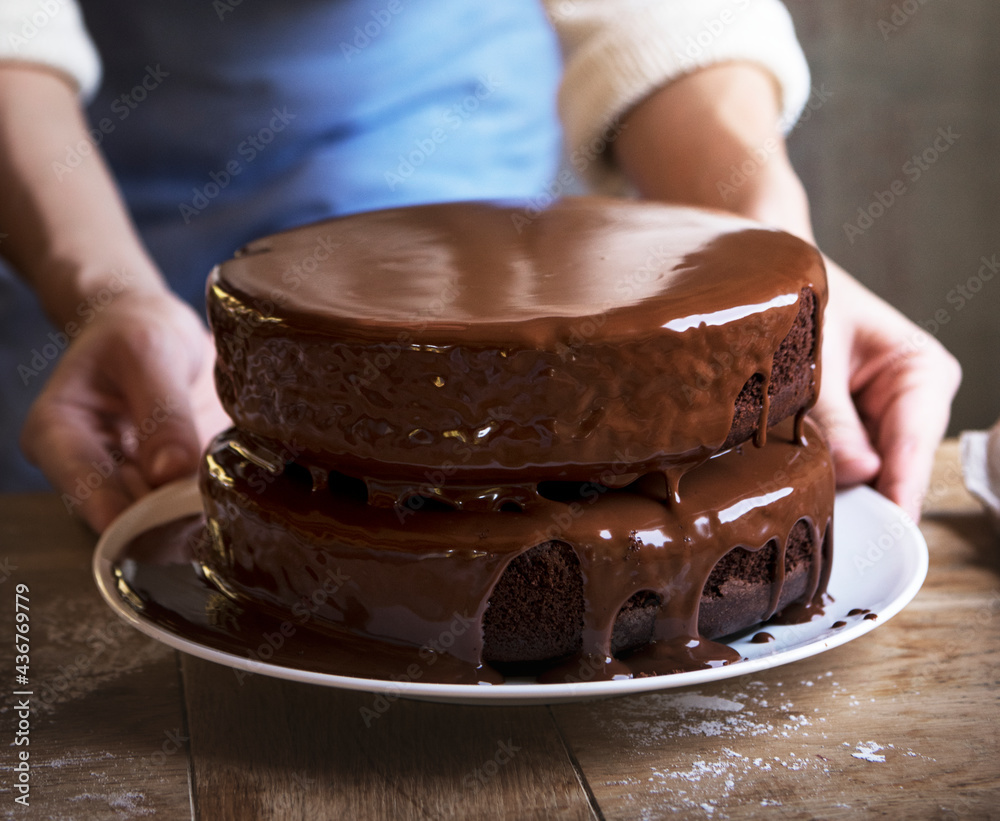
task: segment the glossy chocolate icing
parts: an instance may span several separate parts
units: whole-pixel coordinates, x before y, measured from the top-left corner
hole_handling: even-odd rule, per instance
[[[699,605],[715,563],[737,546],[753,552],[772,544],[784,547],[797,522],[806,522],[815,549],[802,602],[818,602],[829,566],[829,536],[834,490],[830,457],[815,428],[806,422],[799,442],[790,419],[771,432],[765,447],[739,446],[714,457],[686,475],[682,499],[665,498],[662,470],[616,490],[597,485],[574,500],[546,498],[535,487],[520,512],[481,512],[372,506],[363,487],[332,483],[321,491],[303,469],[269,470],[237,432],[222,433],[210,447],[203,466],[202,487],[211,538],[196,553],[208,576],[231,598],[286,613],[307,605],[317,621],[354,635],[419,647],[434,646],[475,669],[485,669],[482,622],[493,590],[509,561],[537,545],[553,541],[570,545],[580,563],[585,603],[579,648],[574,656],[545,675],[548,681],[659,674],[729,663],[737,654],[699,633]],[[651,644],[619,659],[611,651],[616,619],[624,603],[643,590],[661,599]],[[766,612],[749,614],[745,628],[774,614],[786,580],[781,549]]]
[[[797,238],[733,216],[687,208],[598,198],[568,198],[527,221],[517,204],[474,202],[385,210],[323,222],[257,240],[214,271],[208,284],[209,311],[219,350],[217,382],[222,402],[241,430],[286,442],[293,431],[300,461],[330,465],[354,476],[441,484],[550,479],[588,480],[598,470],[637,473],[674,466],[673,477],[717,452],[812,404],[817,390],[820,319],[827,293],[820,254]],[[806,325],[808,348],[787,381],[771,384],[776,352],[797,321]],[[742,390],[757,381],[753,423],[733,440],[734,410]]]
[[[311,604],[292,612],[274,613],[228,597],[204,577],[194,558],[195,552],[209,541],[203,516],[193,514],[144,531],[124,545],[113,565],[117,588],[122,600],[153,624],[189,641],[257,663],[268,663],[286,668],[347,677],[457,684],[495,684],[504,681],[501,675],[486,666],[478,669],[434,648],[391,644],[333,629],[313,621]],[[239,681],[252,673],[236,672]]]
[[[764,620],[808,618],[820,599],[829,567],[833,482],[829,456],[816,431],[801,421],[818,392],[821,321],[827,287],[820,255],[798,239],[731,216],[686,208],[594,198],[564,199],[526,222],[518,204],[471,202],[374,212],[320,223],[255,241],[212,273],[207,302],[219,353],[216,374],[218,393],[239,429],[220,435],[207,452],[201,479],[210,538],[194,548],[205,577],[230,599],[285,616],[305,606],[314,622],[339,635],[440,654],[490,680],[488,662],[549,661],[549,681],[660,674],[728,663],[736,654],[710,639]],[[498,647],[538,612],[519,612],[514,569],[544,552],[571,557],[581,603],[554,645]],[[728,571],[737,552],[773,569],[754,587]],[[794,544],[810,554],[786,568]]]

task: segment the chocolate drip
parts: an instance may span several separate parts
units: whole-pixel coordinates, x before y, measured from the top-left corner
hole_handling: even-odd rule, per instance
[[[523,557],[542,547],[579,575],[580,615],[554,655],[570,657],[549,678],[647,675],[729,663],[736,654],[709,639],[769,617],[808,619],[820,604],[828,570],[833,488],[829,455],[803,416],[817,395],[825,273],[817,251],[794,237],[722,213],[597,198],[570,198],[520,224],[521,203],[458,203],[373,212],[307,226],[253,242],[210,276],[207,304],[219,351],[216,376],[220,398],[241,432],[221,435],[206,455],[202,478],[211,546],[196,548],[205,573],[226,595],[283,613],[294,602],[313,601],[315,619],[332,630],[442,653],[480,671],[492,651],[484,643],[483,621],[498,582]],[[770,584],[734,622],[706,598],[716,566],[735,553],[773,567]],[[626,610],[635,624],[648,624],[649,640],[629,643],[616,628]],[[707,600],[714,629],[700,630],[700,606]]]
[[[490,485],[460,484],[415,485],[411,482],[374,477],[365,477],[369,504],[380,507],[391,507],[398,510],[404,518],[411,513],[433,505],[439,505],[459,511],[498,512],[520,512],[534,503],[538,498],[537,483],[514,483],[501,482]]]
[[[428,472],[459,469],[470,483],[490,484],[502,473],[508,481],[587,480],[599,469],[642,473],[672,464],[683,471],[755,434],[762,444],[767,427],[813,402],[819,379],[814,366],[826,285],[820,256],[797,238],[737,218],[691,209],[596,198],[569,198],[548,209],[518,233],[511,219],[518,205],[467,203],[382,211],[330,221],[268,237],[216,270],[209,283],[209,313],[220,349],[216,380],[223,403],[241,429],[279,440],[293,429],[306,458],[360,476],[389,477],[426,485]],[[764,382],[747,427],[734,427],[733,410],[749,381]],[[790,332],[803,346],[796,369],[777,369],[781,345]],[[325,251],[311,273],[301,267],[319,248]]]
[[[760,414],[756,429],[754,433],[754,444],[758,447],[762,447],[766,444],[770,403],[771,379],[771,368],[768,368],[767,372],[763,374],[761,407]]]
[[[792,444],[793,424],[789,419],[763,448],[737,448],[715,457],[686,476],[682,502],[664,501],[638,481],[623,489],[588,489],[585,496],[557,501],[537,495],[523,514],[419,510],[401,520],[398,509],[368,505],[366,500],[335,493],[315,493],[283,475],[259,486],[264,469],[229,446],[234,435],[222,436],[208,454],[202,484],[214,547],[197,556],[215,577],[223,577],[236,597],[279,610],[321,588],[332,577],[343,581],[315,610],[316,619],[356,634],[423,647],[435,643],[451,655],[478,668],[483,664],[482,621],[492,591],[509,562],[535,545],[558,540],[570,546],[579,560],[584,600],[582,644],[578,655],[545,676],[550,681],[585,670],[594,678],[665,673],[734,661],[734,652],[703,637],[698,630],[701,595],[716,563],[735,547],[757,552],[773,541],[784,547],[798,521],[809,525],[814,550],[804,599],[815,600],[821,586],[822,547],[832,513],[833,488],[829,457],[814,429],[805,424],[806,446]],[[619,660],[610,649],[615,621],[624,603],[641,590],[660,598],[651,646]],[[785,563],[779,559],[767,609],[755,621],[775,610],[785,584]]]

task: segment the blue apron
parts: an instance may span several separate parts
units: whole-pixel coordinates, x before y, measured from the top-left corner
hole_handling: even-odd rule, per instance
[[[88,110],[92,133],[110,162],[147,247],[176,292],[201,311],[205,278],[210,268],[253,237],[325,217],[378,208],[457,199],[538,196],[556,175],[560,149],[555,100],[560,68],[557,43],[536,0],[483,4],[460,0],[291,0],[282,4],[234,0],[176,0],[170,3],[82,0],[83,12],[104,64],[104,81]],[[59,334],[44,323],[26,290],[0,273],[0,491],[42,486],[37,473],[27,468],[14,443],[27,409],[52,369]]]

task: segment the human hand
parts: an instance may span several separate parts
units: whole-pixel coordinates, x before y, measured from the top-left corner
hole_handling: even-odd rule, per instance
[[[191,308],[165,290],[162,294],[124,294],[92,320],[73,341],[31,409],[20,440],[27,457],[41,468],[61,496],[68,510],[79,513],[95,531],[101,532],[124,508],[156,486],[195,472],[203,445],[210,436],[230,424],[217,399],[212,381],[214,357],[210,336]]]
[[[962,376],[958,363],[938,342],[827,259],[830,295],[824,330],[821,393],[813,413],[831,444],[839,485],[869,482],[917,519],[935,452],[946,428],[951,402]],[[768,74],[752,64],[726,63],[692,72],[652,93],[626,115],[621,136],[613,147],[615,160],[644,197],[724,209],[782,228],[815,244],[806,193],[788,158],[778,124],[780,111],[776,86]],[[755,158],[754,171],[741,186],[722,185],[747,158]]]
[[[811,414],[827,437],[833,455],[838,486],[869,483],[901,507],[915,520],[919,519],[922,499],[929,482],[935,451],[943,436],[949,419],[951,403],[961,379],[961,367],[955,358],[936,340],[847,274],[842,268],[827,260],[830,296],[824,324],[822,352],[822,379],[819,399]]]
[[[830,295],[824,319],[820,397],[811,414],[825,435],[832,451],[838,487],[869,483],[918,521],[936,450],[947,428],[951,404],[962,377],[959,362],[935,339],[825,256]],[[756,186],[748,186],[738,212],[789,231],[815,244],[809,218],[809,206],[802,185],[789,164],[775,161]]]

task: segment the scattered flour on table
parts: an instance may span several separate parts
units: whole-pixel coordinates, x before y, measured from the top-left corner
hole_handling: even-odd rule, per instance
[[[118,817],[131,818],[156,814],[154,808],[145,806],[146,798],[145,794],[137,791],[121,791],[117,792],[97,794],[93,793],[84,793],[68,798],[72,802],[94,802],[102,804],[114,812]],[[96,811],[97,807],[88,807],[87,813]]]
[[[885,748],[872,740],[867,742],[860,742],[857,744],[856,751],[852,753],[852,757],[871,762],[880,763],[884,763],[886,759],[884,755],[878,753]]]
[[[41,761],[34,765],[37,767],[48,767],[57,769],[61,769],[69,767],[91,766],[95,765],[99,762],[115,758],[114,754],[108,751],[97,752],[91,753],[86,751],[82,751],[47,761]]]
[[[820,712],[820,707],[811,707],[809,716],[795,706],[782,682],[771,683],[744,678],[718,696],[695,691],[659,693],[617,701],[614,708],[598,716],[609,736],[623,738],[634,749],[662,750],[646,777],[631,777],[615,783],[624,788],[632,807],[641,806],[639,817],[646,821],[675,813],[680,817],[725,819],[731,806],[746,804],[750,795],[762,807],[786,807],[783,802],[798,789],[809,791],[812,780],[846,764],[851,744],[826,740],[833,727]],[[823,689],[820,699],[842,697],[850,709],[864,709],[870,701],[857,699],[828,672],[798,683],[797,687],[812,688],[810,701],[816,703],[817,690]],[[914,751],[868,741],[858,742],[850,756],[871,762],[883,763],[887,752],[930,760]],[[672,753],[671,740],[684,737],[706,738],[687,756]],[[754,736],[765,740],[768,755],[743,755],[741,742]],[[706,750],[716,739],[719,746]],[[751,747],[760,753],[760,742]]]
[[[61,704],[80,700],[122,678],[169,657],[174,651],[136,631],[112,613],[100,599],[88,591],[85,595],[68,595],[61,598],[48,597],[32,610],[32,648],[31,659],[33,691],[32,710],[34,715],[53,715]],[[0,715],[9,712],[18,699],[9,690],[0,694]]]
[[[638,746],[657,746],[668,738],[695,736],[730,738],[767,735],[786,738],[813,724],[804,714],[795,714],[792,702],[781,703],[778,708],[782,713],[780,723],[758,717],[756,708],[769,708],[768,700],[762,696],[767,687],[761,682],[750,682],[748,686],[754,693],[739,693],[732,699],[703,695],[697,692],[658,694],[632,701],[614,714],[615,732],[627,734]],[[668,718],[661,720],[650,720],[650,714],[666,714]]]

